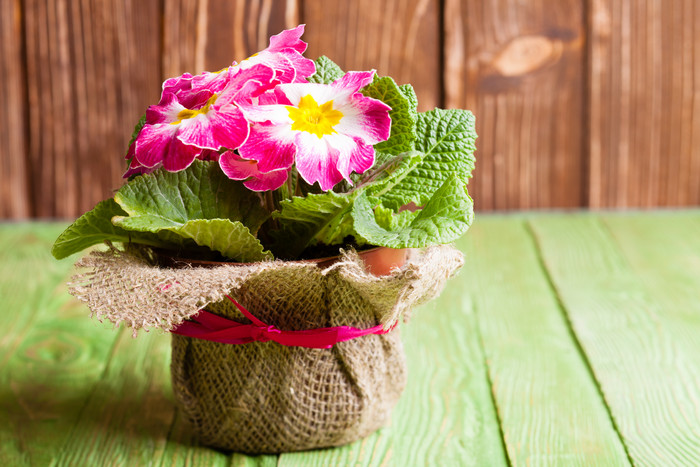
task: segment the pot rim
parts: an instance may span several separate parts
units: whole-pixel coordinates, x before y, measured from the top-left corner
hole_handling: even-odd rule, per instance
[[[154,248],[154,251],[159,259],[165,259],[168,266],[184,266],[188,265],[192,266],[213,267],[226,265],[240,267],[251,266],[260,262],[211,261],[213,260],[201,260],[193,258],[187,258],[174,255],[168,254],[166,250]],[[307,259],[291,260],[282,260],[291,263],[315,263],[318,267],[323,268],[331,265],[338,261],[341,255],[338,255]],[[384,250],[393,250],[400,254],[399,252],[404,252],[404,258],[409,248],[393,248],[381,246],[373,246],[373,247],[358,251],[356,252],[364,262],[367,256],[372,256]]]

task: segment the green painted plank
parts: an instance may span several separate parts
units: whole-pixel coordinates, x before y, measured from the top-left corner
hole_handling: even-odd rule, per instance
[[[38,225],[22,223],[23,224],[0,224],[0,301],[3,307],[0,317],[0,329],[4,330],[0,336],[0,349],[4,349],[0,357],[0,368],[20,341],[20,337],[30,327],[36,312],[47,305],[57,307],[67,299],[63,296],[56,297],[53,293],[55,285],[61,283],[70,272],[72,265],[71,261],[59,262],[51,261],[49,252],[53,236],[57,236],[65,227],[51,224]]]
[[[441,297],[416,310],[410,322],[402,327],[403,340],[408,362],[408,380],[406,389],[394,411],[391,425],[360,441],[338,448],[307,452],[284,454],[280,456],[280,466],[377,465],[402,466],[427,465],[491,466],[506,465],[496,414],[492,404],[483,353],[478,343],[474,310],[469,296],[463,293],[463,276],[449,281]]]
[[[113,342],[113,333],[89,320],[87,311],[68,296],[65,283],[72,269],[71,261],[57,262],[48,254],[53,240],[65,226],[53,224],[2,224],[0,228],[0,295],[4,310],[0,315],[0,327],[4,331],[0,338],[0,465],[48,465],[71,429],[103,370]]]
[[[565,319],[546,276],[541,267],[534,242],[523,221],[507,217],[481,216],[460,244],[469,260],[459,279],[460,289],[474,300],[482,340],[508,455],[512,465],[629,465],[624,448],[609,417],[608,412],[575,341],[571,336]]]
[[[605,223],[590,215],[533,219],[532,225],[541,246],[544,260],[570,317],[571,321],[634,463],[638,465],[697,465],[700,454],[700,308],[697,299],[700,288],[700,244],[698,240],[698,212],[684,212],[675,214],[605,215]]]
[[[157,332],[143,333],[134,340],[129,329],[120,329],[117,341],[102,378],[97,385],[56,459],[58,465],[145,465],[163,456],[168,436],[175,418],[175,409],[169,382],[170,336]]]

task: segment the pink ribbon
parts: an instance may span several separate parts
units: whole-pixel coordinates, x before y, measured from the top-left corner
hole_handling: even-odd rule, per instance
[[[397,322],[389,329],[384,329],[381,324],[367,329],[360,329],[348,326],[340,326],[298,331],[288,331],[280,330],[259,320],[230,296],[225,295],[253,324],[245,324],[227,319],[203,310],[189,321],[185,321],[171,330],[174,334],[228,344],[244,344],[252,342],[262,342],[273,341],[286,346],[296,346],[310,348],[330,348],[337,343],[371,334],[385,334],[392,331],[396,326]]]

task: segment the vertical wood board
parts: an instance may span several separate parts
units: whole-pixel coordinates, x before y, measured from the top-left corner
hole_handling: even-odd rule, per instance
[[[505,0],[491,2],[446,0],[444,13],[445,29],[444,61],[445,105],[452,108],[466,108],[475,112],[477,127],[477,166],[470,190],[479,209],[528,209],[546,207],[578,207],[584,204],[585,174],[585,156],[583,149],[585,31],[583,27],[583,2],[576,0],[554,2]]]
[[[178,0],[165,2],[164,16],[163,80],[186,72],[198,74],[204,71],[214,72],[231,65],[234,60],[238,62],[269,45],[269,37],[298,24],[299,13],[296,0],[233,0]]]
[[[593,0],[588,11],[589,39],[588,57],[589,71],[590,185],[588,205],[592,207],[667,206],[696,205],[700,202],[700,75],[697,71],[700,66],[700,11],[695,0]]]
[[[2,133],[0,140],[0,208],[0,218],[28,218],[31,213],[31,200],[29,191],[26,155],[26,129],[27,107],[25,96],[26,69],[24,65],[21,10],[19,0],[6,0],[0,3],[0,71],[2,78],[0,82],[0,126]]]
[[[103,2],[91,0],[46,2],[27,0],[24,4],[28,94],[29,134],[28,160],[33,202],[33,215],[40,217],[73,217],[92,208],[99,201],[106,198],[121,185],[125,164],[123,157],[133,128],[149,102],[156,100],[160,78],[160,8],[158,2],[140,2],[133,0],[122,2]]]
[[[411,83],[416,90],[420,112],[442,106],[440,1],[434,0],[389,0],[385,1],[361,0],[350,2],[330,2],[323,0],[302,0],[302,22],[306,23],[305,40],[310,44],[306,56],[313,59],[325,54],[347,72],[375,69],[380,76],[392,76],[399,84]]]

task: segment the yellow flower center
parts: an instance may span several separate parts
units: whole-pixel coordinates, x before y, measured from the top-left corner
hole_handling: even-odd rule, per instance
[[[311,95],[306,95],[300,99],[299,107],[288,106],[286,107],[289,113],[289,117],[293,120],[292,126],[292,130],[305,131],[315,135],[320,139],[325,135],[337,133],[333,127],[338,124],[343,116],[342,112],[333,109],[333,100],[329,101],[319,106]]]
[[[171,124],[178,124],[182,122],[182,120],[187,119],[193,118],[201,114],[206,114],[209,110],[211,105],[213,105],[216,100],[218,96],[215,94],[210,97],[206,103],[202,108],[194,110],[192,109],[184,109],[178,113],[177,117],[177,121],[172,122]]]

